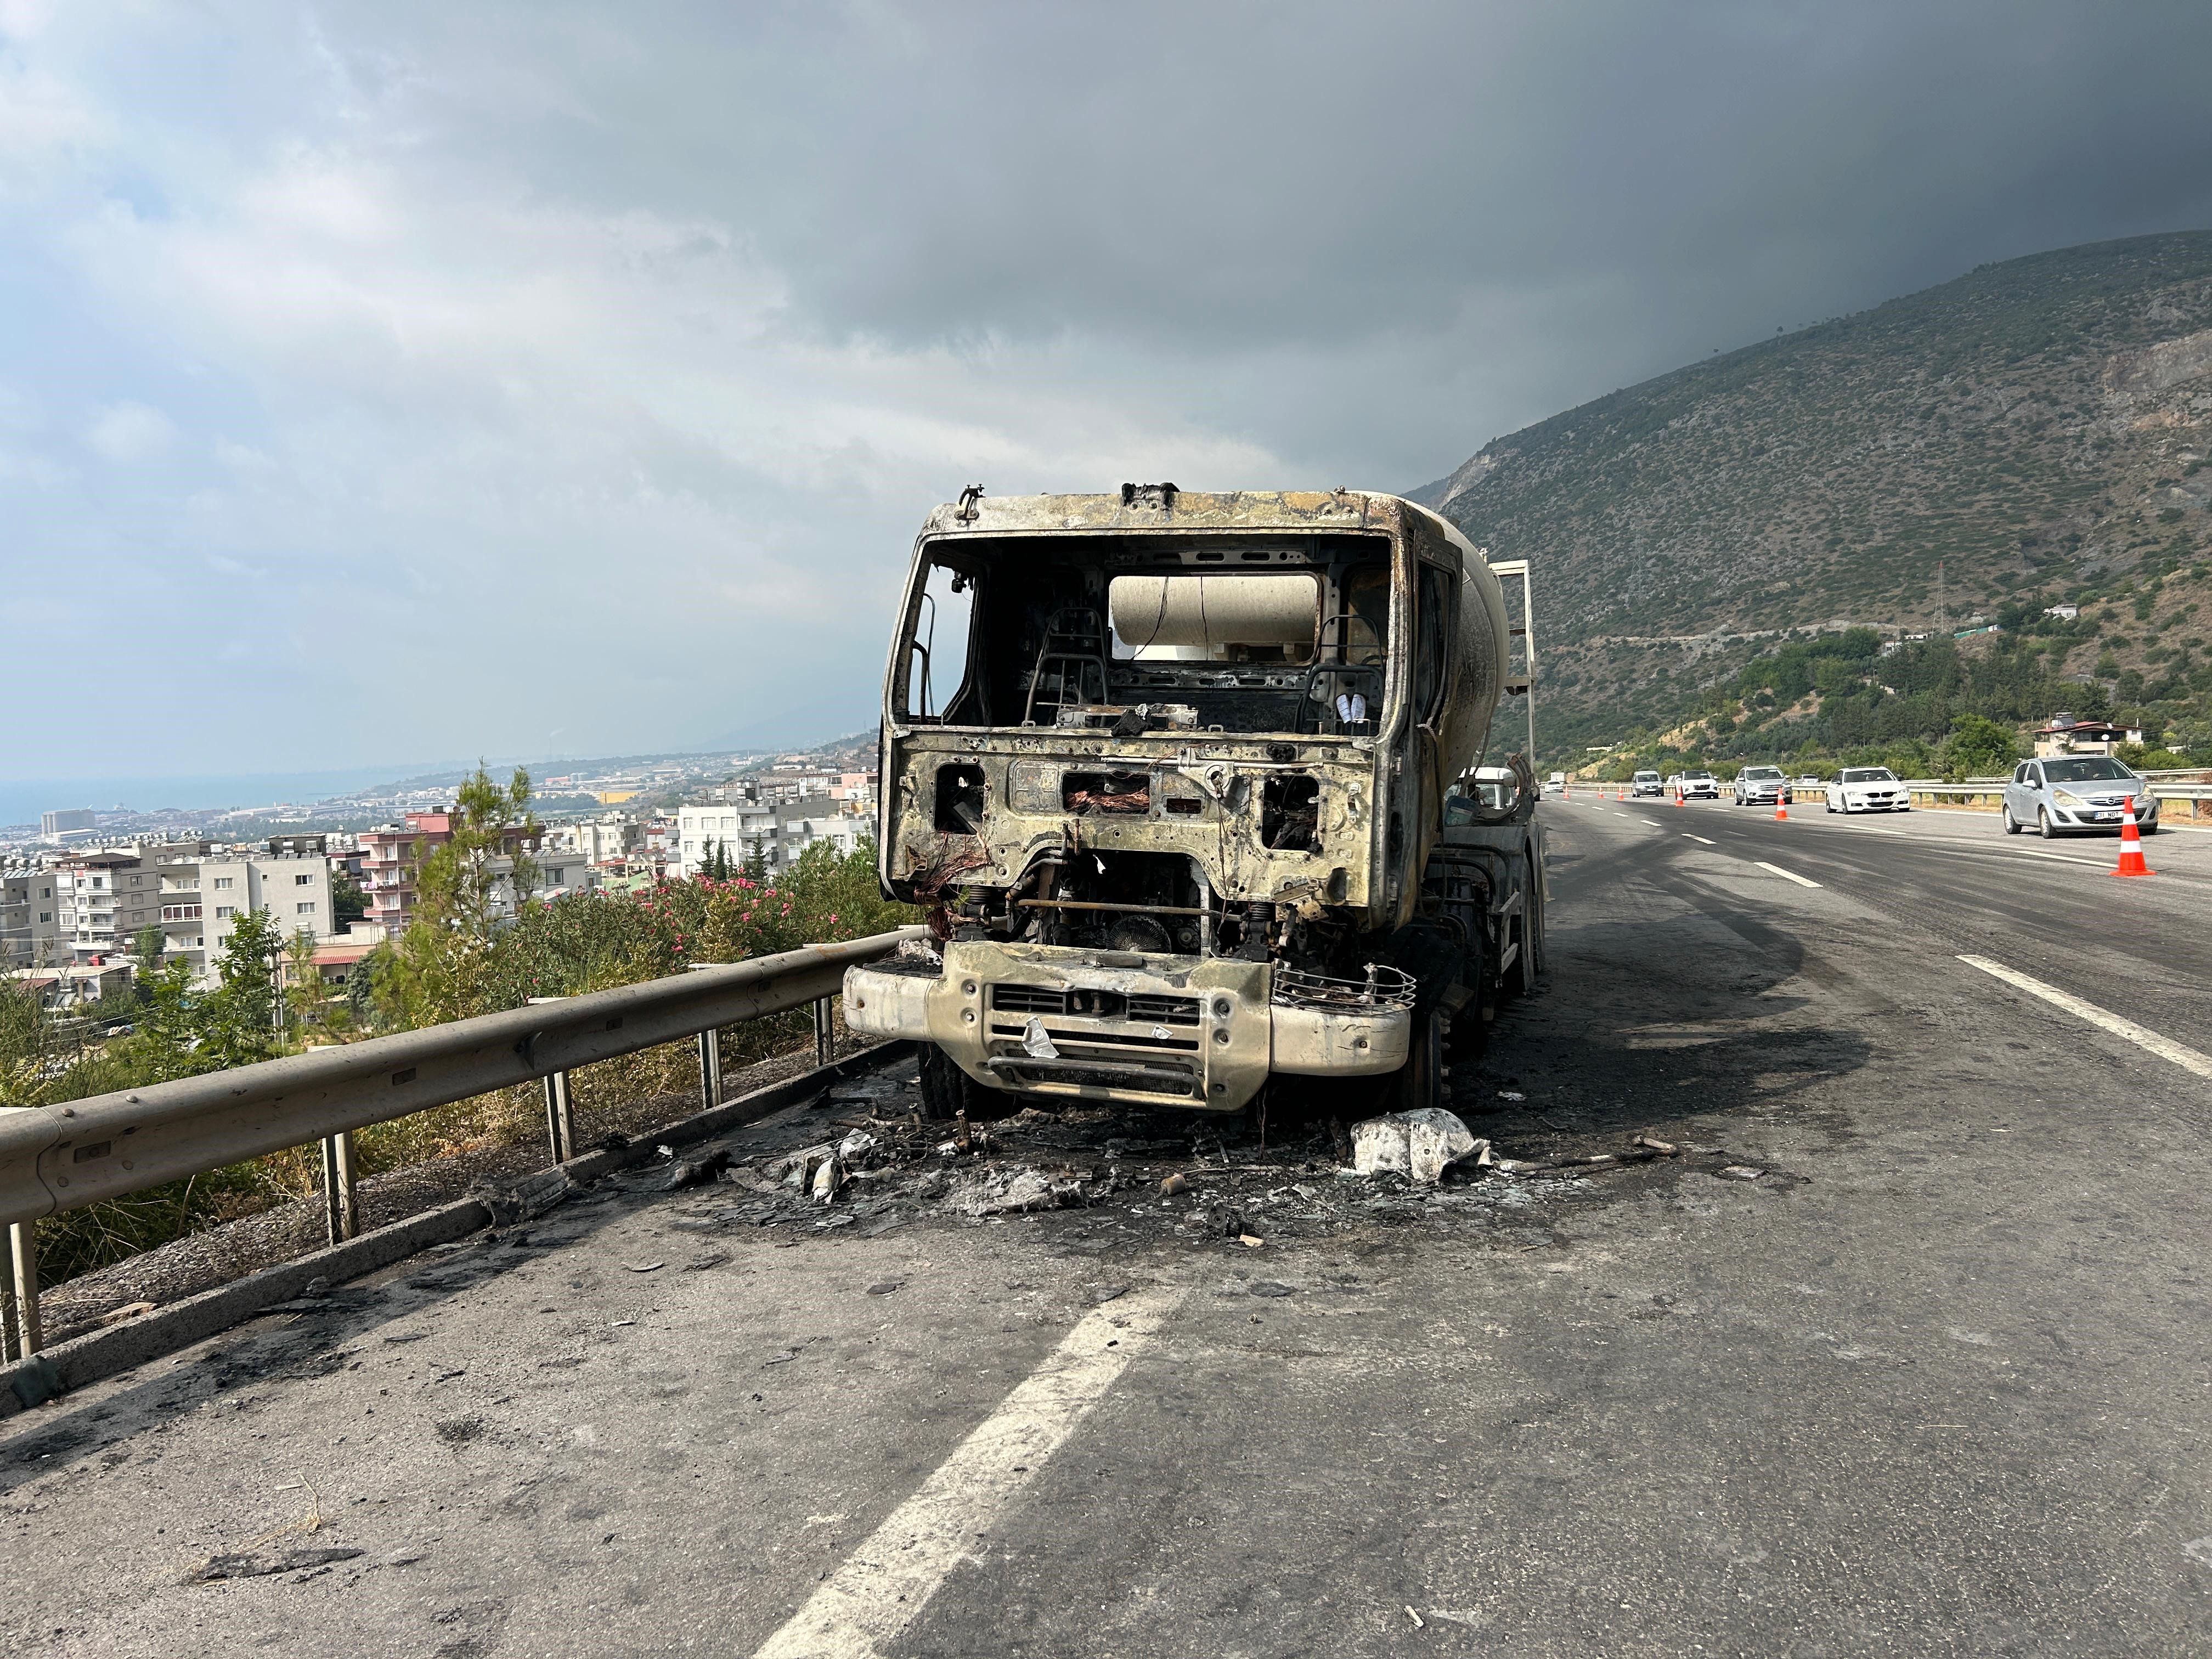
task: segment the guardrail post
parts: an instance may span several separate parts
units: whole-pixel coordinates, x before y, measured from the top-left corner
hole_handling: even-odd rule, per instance
[[[543,1079],[549,1148],[553,1164],[567,1163],[575,1154],[570,1077],[566,1071],[547,1073]],[[530,997],[529,1006],[539,1006],[564,1001],[566,997]]]
[[[812,1003],[817,1066],[826,1066],[830,1060],[834,1046],[831,999],[823,998]]]
[[[702,1109],[714,1108],[721,1103],[722,1084],[717,1030],[709,1029],[698,1035],[699,1068]]]
[[[564,1163],[574,1155],[569,1073],[564,1071],[547,1074],[543,1080],[549,1146],[553,1163]]]
[[[27,1358],[40,1352],[44,1346],[39,1310],[39,1279],[34,1220],[11,1224],[9,1230],[17,1322],[17,1345],[20,1357]]]
[[[349,1131],[322,1139],[321,1146],[328,1241],[333,1245],[357,1237],[361,1229],[357,1199],[356,1153],[352,1132]]]

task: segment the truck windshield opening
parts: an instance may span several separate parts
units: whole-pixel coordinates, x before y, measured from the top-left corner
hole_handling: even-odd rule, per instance
[[[903,638],[901,716],[912,724],[980,727],[1110,727],[1121,731],[1184,728],[1240,732],[1373,735],[1383,717],[1391,615],[1390,538],[1360,533],[1266,534],[1121,535],[968,538],[929,550]]]

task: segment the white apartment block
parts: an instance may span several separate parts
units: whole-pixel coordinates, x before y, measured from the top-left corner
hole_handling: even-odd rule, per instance
[[[199,860],[199,895],[190,934],[198,941],[185,952],[200,958],[191,965],[206,974],[245,912],[265,908],[281,937],[330,932],[330,861],[325,858],[270,858],[264,854],[236,854]],[[179,909],[193,905],[179,893]],[[186,927],[180,917],[176,933],[183,933]],[[171,907],[168,894],[164,894],[164,910]]]
[[[777,812],[772,806],[744,801],[715,802],[678,806],[675,850],[678,855],[678,874],[684,879],[696,876],[719,848],[726,848],[732,864],[742,864],[757,854],[771,860]]]
[[[546,842],[556,851],[577,853],[591,866],[621,860],[642,847],[645,827],[635,818],[627,814],[612,814],[596,819],[550,826]]]
[[[842,853],[848,854],[873,832],[873,817],[833,811],[835,803],[819,793],[770,805],[741,801],[704,803],[678,807],[678,875],[687,878],[696,875],[719,845],[726,846],[732,863],[743,863],[757,855],[772,875],[796,862],[806,848],[820,841],[832,842]]]

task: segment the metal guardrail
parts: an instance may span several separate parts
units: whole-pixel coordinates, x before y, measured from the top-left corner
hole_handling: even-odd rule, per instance
[[[2001,799],[2008,778],[1969,780],[1958,785],[1934,780],[1908,780],[1903,784],[1911,796],[1924,796],[1937,799],[1985,799],[1994,801]],[[2143,774],[2155,786],[2152,791],[2161,802],[2191,802],[2192,815],[2198,811],[2195,803],[2212,801],[2212,784],[2189,784],[2156,781]]]
[[[828,1048],[827,1000],[840,990],[847,967],[879,958],[927,930],[914,927],[682,974],[176,1081],[0,1115],[0,1222],[9,1225],[20,1353],[40,1349],[35,1220],[270,1153],[322,1141],[331,1242],[356,1232],[351,1132],[518,1084],[546,1080],[549,1140],[557,1161],[573,1154],[567,1073],[575,1067],[698,1036],[705,1106],[719,1104],[721,1072],[713,1034],[724,1027],[813,1003],[817,1056]]]

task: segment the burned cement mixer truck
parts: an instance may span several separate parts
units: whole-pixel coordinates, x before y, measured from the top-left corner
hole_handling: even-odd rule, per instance
[[[1528,761],[1475,769],[1510,676],[1508,605],[1485,556],[1437,514],[1395,496],[1357,492],[1208,494],[1133,484],[1116,494],[991,498],[975,489],[933,514],[918,538],[884,688],[878,847],[885,893],[928,908],[938,943],[848,972],[843,1011],[852,1030],[922,1043],[922,1096],[933,1116],[1056,1097],[1226,1112],[1245,1108],[1271,1079],[1301,1079],[1352,1108],[1440,1104],[1447,1056],[1478,1052],[1499,998],[1532,988],[1543,958],[1542,842]]]

